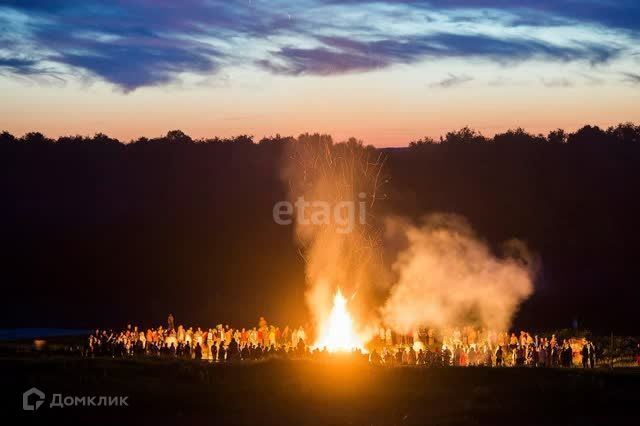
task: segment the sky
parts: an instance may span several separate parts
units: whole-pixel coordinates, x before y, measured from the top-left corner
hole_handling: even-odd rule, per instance
[[[421,1],[307,0],[0,0],[0,128],[18,135],[37,130],[51,137],[102,132],[126,141],[142,136],[155,137],[178,128],[195,138],[249,134],[257,139],[271,135],[296,135],[303,132],[331,133],[337,141],[353,136],[375,146],[403,146],[422,136],[435,137],[467,125],[489,136],[519,126],[535,134],[561,127],[571,131],[587,123],[605,126],[640,119],[640,3],[636,0],[443,0]]]

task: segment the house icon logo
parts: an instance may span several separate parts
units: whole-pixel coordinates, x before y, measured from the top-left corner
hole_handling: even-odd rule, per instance
[[[30,389],[23,393],[23,410],[28,411],[34,411],[38,409],[43,403],[45,399],[45,393],[34,387]],[[34,401],[34,404],[30,403],[30,400]]]

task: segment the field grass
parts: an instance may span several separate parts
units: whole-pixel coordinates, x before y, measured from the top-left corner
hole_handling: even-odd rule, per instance
[[[5,378],[3,403],[20,418],[42,421],[46,418],[57,417],[72,424],[77,421],[152,424],[240,424],[307,425],[324,424],[347,425],[439,425],[455,424],[477,425],[582,425],[601,424],[605,425],[640,424],[637,405],[640,401],[640,370],[633,369],[584,371],[579,369],[449,368],[432,369],[411,367],[381,368],[344,357],[325,361],[271,361],[221,365],[190,361],[12,357],[0,360],[1,376]],[[65,396],[128,395],[128,407],[90,407],[50,408],[49,403],[54,392]],[[22,393],[33,385],[47,393],[47,402],[37,412],[22,412]]]

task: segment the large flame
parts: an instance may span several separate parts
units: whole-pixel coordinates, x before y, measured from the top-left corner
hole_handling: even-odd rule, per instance
[[[329,316],[321,327],[321,333],[314,347],[322,349],[326,348],[329,352],[350,351],[357,349],[364,350],[363,340],[355,333],[351,316],[348,311],[347,306],[347,301],[338,288],[333,301],[333,306]]]

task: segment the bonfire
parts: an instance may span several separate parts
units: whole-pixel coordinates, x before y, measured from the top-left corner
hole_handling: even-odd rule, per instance
[[[364,351],[364,340],[355,332],[352,318],[347,307],[348,301],[342,294],[339,288],[334,296],[332,309],[329,315],[321,326],[320,334],[314,346],[315,348],[326,349],[330,352],[345,352],[357,349]]]

